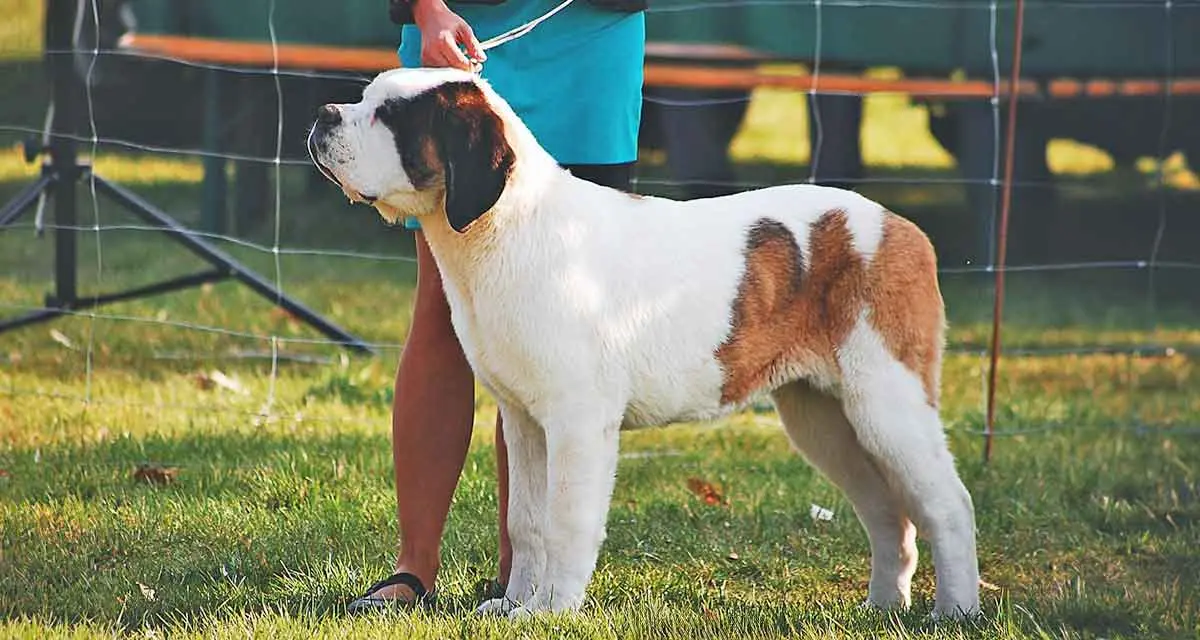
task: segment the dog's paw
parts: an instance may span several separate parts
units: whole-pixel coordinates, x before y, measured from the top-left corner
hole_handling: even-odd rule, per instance
[[[936,604],[933,610],[929,615],[930,622],[934,624],[949,623],[970,623],[978,621],[983,616],[982,611],[978,604],[972,603],[965,606],[961,605],[948,605]]]
[[[863,609],[879,613],[885,613],[901,611],[905,611],[910,608],[910,604],[901,595],[896,595],[889,597],[882,597],[878,596],[870,596],[861,602],[858,606],[859,609]]]
[[[511,621],[518,621],[530,619],[537,615],[538,611],[529,608],[525,606],[520,606],[512,609],[507,614],[508,619]]]
[[[516,603],[509,599],[504,597],[487,600],[480,605],[475,611],[475,615],[484,616],[493,616],[497,617],[510,616],[512,611],[518,608]]]

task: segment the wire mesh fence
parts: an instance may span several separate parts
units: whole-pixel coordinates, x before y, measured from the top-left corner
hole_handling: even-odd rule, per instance
[[[1199,151],[1200,49],[1185,34],[1200,23],[1200,3],[1185,2],[740,0],[733,2],[663,2],[647,12],[649,42],[637,190],[676,197],[703,197],[786,182],[813,182],[857,189],[918,222],[935,240],[950,318],[954,375],[977,376],[979,410],[954,428],[983,436],[1019,436],[1072,427],[1072,413],[1024,412],[1006,390],[1006,363],[1056,359],[1103,371],[1110,392],[1129,394],[1127,412],[1088,424],[1097,428],[1194,432],[1190,369],[1200,348],[1197,180],[1186,164]],[[14,376],[2,392],[18,402],[129,403],[96,377],[152,359],[185,371],[228,360],[263,366],[262,403],[232,406],[198,399],[147,404],[145,411],[221,412],[278,420],[300,419],[274,413],[273,388],[282,366],[325,366],[361,349],[393,362],[402,348],[415,259],[411,233],[383,227],[370,211],[339,201],[304,153],[304,136],[320,103],[353,100],[378,67],[395,66],[399,28],[387,24],[382,3],[362,5],[363,16],[281,0],[225,4],[53,0],[28,4],[26,32],[4,55],[11,98],[0,112],[0,133],[7,145],[0,169],[3,192],[0,312],[21,320],[1,333],[2,356],[15,371],[30,351],[59,350],[43,362],[61,375],[35,384]],[[1093,37],[1070,56],[1053,40],[1077,38],[1082,27]],[[1160,407],[1137,395],[1148,385],[1172,388]]]

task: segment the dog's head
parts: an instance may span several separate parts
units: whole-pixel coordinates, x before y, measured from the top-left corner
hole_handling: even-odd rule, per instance
[[[507,184],[515,162],[515,154],[505,132],[505,121],[497,111],[499,99],[485,82],[471,73],[445,69],[397,69],[380,74],[364,89],[361,101],[350,104],[328,104],[321,107],[308,139],[309,154],[325,176],[337,183],[352,201],[363,201],[376,207],[389,222],[406,215],[419,216],[443,212],[452,228],[461,233],[497,203]]]

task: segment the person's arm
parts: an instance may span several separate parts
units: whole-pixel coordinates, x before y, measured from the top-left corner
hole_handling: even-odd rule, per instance
[[[447,6],[445,0],[392,0],[392,19],[396,22],[398,13],[410,13],[413,22],[421,33],[421,62],[423,66],[438,67],[452,67],[467,70],[471,69],[473,62],[483,62],[486,57],[470,26]],[[406,11],[397,11],[396,6],[399,2],[406,5]]]

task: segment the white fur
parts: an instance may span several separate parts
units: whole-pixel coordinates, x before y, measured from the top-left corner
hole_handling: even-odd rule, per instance
[[[485,82],[457,71],[400,70],[382,74],[365,91],[361,103],[342,106],[344,122],[319,159],[347,189],[379,196],[386,204],[418,217],[442,275],[456,331],[474,372],[499,401],[510,458],[510,529],[515,561],[506,599],[486,603],[480,610],[517,616],[536,611],[576,609],[583,601],[605,533],[605,521],[616,472],[619,429],[713,418],[739,408],[721,402],[722,368],[713,352],[731,333],[731,312],[744,271],[746,232],[761,217],[777,220],[789,228],[808,262],[810,225],[831,209],[844,209],[854,248],[868,261],[881,244],[884,209],[854,192],[809,185],[778,186],[720,198],[682,202],[652,197],[637,198],[577,179],[558,167],[506,103]],[[938,579],[936,615],[972,614],[979,610],[971,499],[956,476],[936,410],[926,405],[920,381],[890,354],[867,323],[861,322],[839,350],[837,366],[798,363],[776,372],[769,387],[792,441],[819,468],[846,491],[868,533],[873,554],[869,601],[879,607],[907,606],[916,557],[912,519],[932,538]],[[441,194],[416,192],[396,158],[390,131],[369,121],[374,108],[387,97],[416,95],[449,81],[476,82],[504,123],[517,163],[508,185],[478,235],[455,233],[441,214]]]

